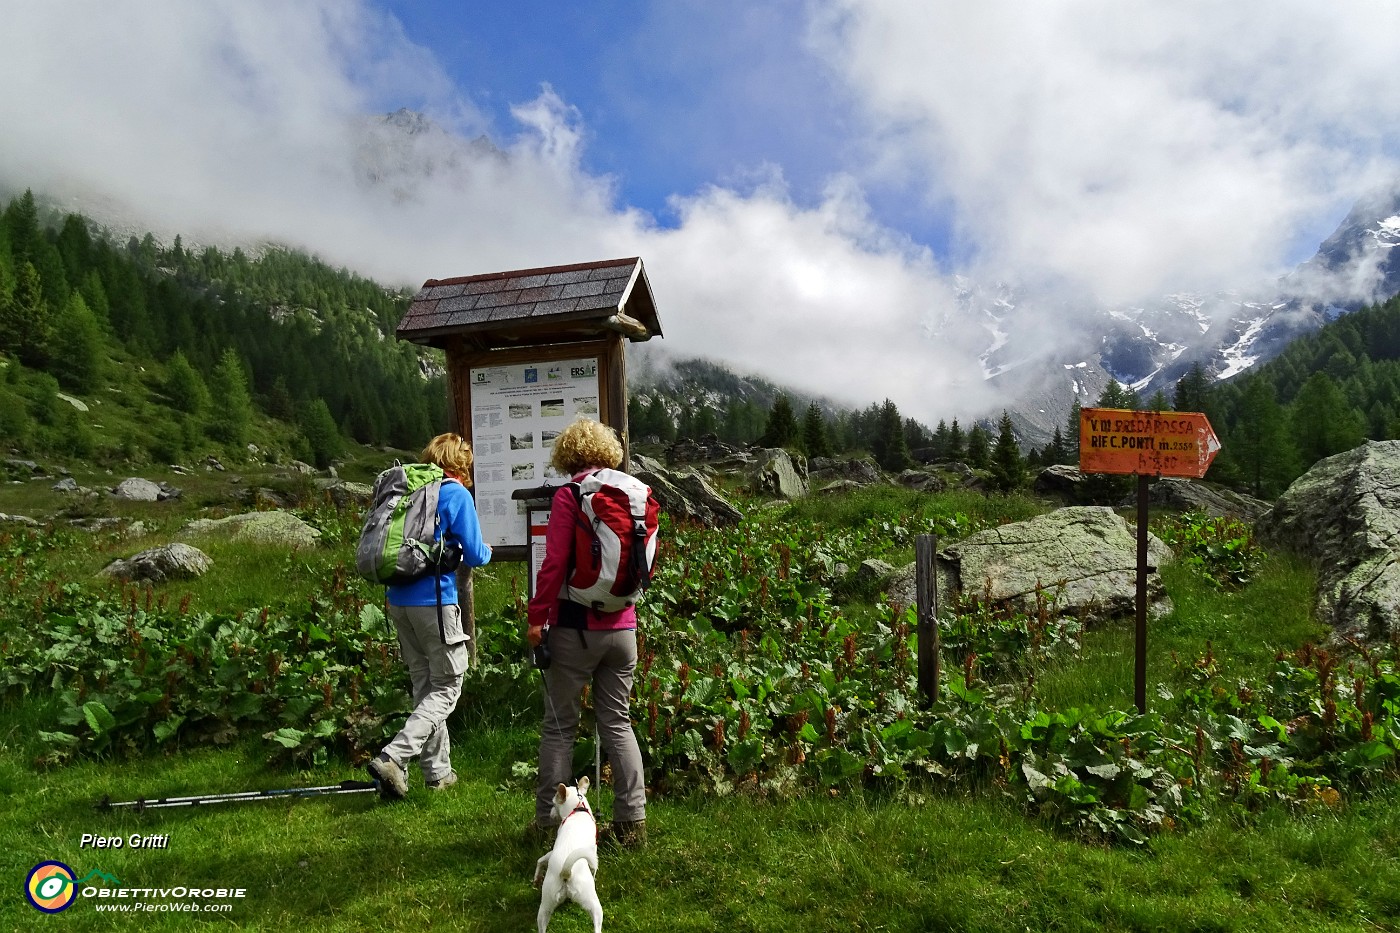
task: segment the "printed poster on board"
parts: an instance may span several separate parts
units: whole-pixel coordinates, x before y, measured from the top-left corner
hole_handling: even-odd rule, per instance
[[[533,599],[535,592],[537,579],[545,557],[548,525],[552,509],[531,508],[527,510],[527,521],[529,532],[529,570],[527,592],[527,598]]]
[[[599,419],[600,387],[598,358],[471,368],[469,376],[471,388],[471,438],[475,459],[475,497],[484,540],[491,546],[525,546],[528,542],[525,503],[510,499],[515,490],[566,482],[569,478],[556,472],[549,463],[554,441],[562,429],[580,416]]]

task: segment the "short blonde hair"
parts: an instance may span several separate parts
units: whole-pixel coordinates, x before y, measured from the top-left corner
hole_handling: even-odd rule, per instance
[[[623,454],[622,444],[613,429],[597,421],[589,419],[579,419],[564,429],[555,440],[551,456],[551,463],[560,472],[571,475],[589,468],[617,468],[621,465]]]
[[[471,468],[474,461],[474,456],[469,443],[458,434],[449,432],[435,436],[425,447],[419,457],[421,462],[440,466],[445,471],[461,479],[465,485],[471,486]]]

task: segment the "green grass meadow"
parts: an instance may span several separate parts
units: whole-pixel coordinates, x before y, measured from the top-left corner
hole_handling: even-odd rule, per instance
[[[603,851],[597,883],[610,931],[1400,931],[1400,787],[1388,779],[1313,804],[1208,805],[1202,821],[1168,827],[1137,847],[1093,839],[1029,815],[1010,788],[991,780],[972,789],[914,780],[896,787],[810,784],[789,795],[764,794],[742,784],[723,796],[694,789],[654,797],[648,809],[649,844],[643,851]],[[224,745],[166,743],[163,749],[76,755],[61,765],[41,765],[53,698],[38,690],[4,698],[0,716],[0,930],[405,930],[501,931],[533,929],[539,898],[530,881],[542,847],[523,832],[533,814],[532,763],[538,738],[531,710],[465,703],[451,722],[458,784],[446,793],[428,793],[414,771],[407,801],[383,803],[373,793],[310,799],[281,799],[140,812],[99,809],[97,802],[323,785],[366,776],[359,765],[336,755],[318,766],[270,763],[268,741],[247,733]],[[1174,609],[1150,625],[1149,704],[1170,707],[1181,686],[1181,661],[1212,651],[1227,676],[1260,677],[1280,651],[1291,652],[1324,634],[1311,619],[1312,573],[1292,558],[1271,554],[1247,587],[1231,591],[1212,586],[1182,567],[1164,571]],[[229,544],[214,545],[215,569],[197,583],[173,585],[153,596],[214,612],[296,604],[349,559],[343,533],[305,554]],[[1078,649],[1040,662],[1024,685],[1046,709],[1130,707],[1133,645],[1129,622],[1084,633]],[[21,894],[29,870],[49,859],[64,862],[80,879],[100,870],[127,889],[242,888],[245,897],[207,899],[232,908],[217,912],[136,912],[136,904],[169,904],[171,899],[82,897],[62,914],[42,915]],[[940,502],[900,491],[844,501],[824,516],[812,503],[800,506],[793,519],[853,526],[864,520],[985,510],[992,520],[1029,515],[1037,506],[1027,499]],[[143,506],[153,530],[135,542],[112,536],[77,537],[51,559],[54,583],[98,587],[90,575],[107,561],[169,538],[202,493],[180,506]],[[476,576],[477,613],[497,620],[519,591],[521,565],[500,565]],[[166,848],[81,847],[83,834],[107,837],[169,836]],[[0,511],[22,512],[47,495],[32,484],[0,488]],[[549,929],[561,933],[591,928],[581,909],[566,904]],[[612,812],[607,786],[592,795],[603,818]],[[12,618],[0,624],[0,635],[15,632]],[[879,610],[852,604],[853,617]]]
[[[1393,929],[1400,912],[1400,796],[1392,789],[1346,808],[1300,817],[1267,812],[1243,826],[1221,821],[1190,832],[1156,838],[1150,849],[1131,851],[1077,842],[1037,825],[1003,800],[933,795],[903,802],[864,794],[818,794],[777,804],[734,798],[660,801],[649,808],[650,846],[639,852],[604,852],[597,881],[609,929],[633,931],[1196,930],[1204,931]],[[121,766],[92,761],[42,775],[33,773],[10,738],[0,753],[0,783],[9,813],[0,824],[0,864],[14,894],[0,902],[0,923],[5,929],[154,930],[224,927],[271,930],[433,929],[479,931],[531,929],[539,900],[529,881],[540,849],[521,833],[533,810],[527,789],[501,786],[505,763],[532,746],[529,732],[495,732],[461,723],[454,757],[463,779],[451,792],[431,795],[418,789],[405,803],[381,804],[373,794],[134,813],[92,809],[98,799],[265,787],[270,779],[256,748],[204,750]],[[19,884],[34,863],[61,860],[81,876],[100,868],[130,887],[242,887],[248,893],[222,914],[105,913],[84,899],[60,915],[41,917],[19,897]],[[80,835],[169,834],[168,850],[80,850]],[[355,776],[343,768],[279,776],[287,785],[313,786]],[[551,930],[587,930],[585,914],[570,904],[556,913]]]

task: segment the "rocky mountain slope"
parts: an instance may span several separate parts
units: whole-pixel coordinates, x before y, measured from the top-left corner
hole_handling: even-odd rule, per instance
[[[1362,200],[1309,260],[1275,284],[1254,293],[1172,294],[1140,307],[1099,307],[1073,315],[1036,295],[998,286],[989,288],[964,280],[960,297],[965,315],[981,320],[990,337],[981,361],[985,378],[1002,386],[1006,395],[1020,400],[1011,413],[1023,440],[1042,445],[1066,418],[1074,401],[1092,405],[1111,378],[1136,390],[1145,401],[1160,389],[1170,402],[1175,383],[1198,362],[1217,380],[1230,378],[1278,355],[1288,343],[1345,313],[1400,292],[1400,189]],[[1048,336],[1035,322],[1049,320],[1076,329]]]

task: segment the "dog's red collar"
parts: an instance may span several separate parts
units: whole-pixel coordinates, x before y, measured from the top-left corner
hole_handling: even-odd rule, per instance
[[[567,821],[572,816],[580,812],[584,812],[592,816],[592,813],[585,800],[581,799],[574,809],[560,821],[560,828],[562,829],[563,823]],[[595,839],[600,837],[602,829],[595,824]]]
[[[591,815],[591,811],[587,805],[586,802],[581,800],[577,806],[561,821],[560,825],[570,817],[580,812],[585,812]]]

